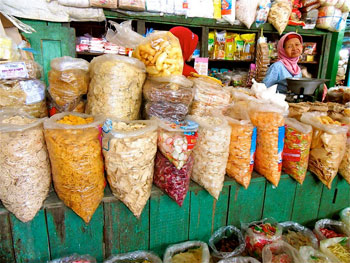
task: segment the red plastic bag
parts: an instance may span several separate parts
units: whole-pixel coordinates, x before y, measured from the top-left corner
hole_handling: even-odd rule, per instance
[[[184,200],[187,194],[189,186],[190,180],[193,164],[193,158],[194,157],[190,156],[185,164],[181,169],[177,169],[168,159],[159,152],[158,152],[156,156],[155,165],[154,180],[154,184],[167,193],[169,197],[175,200],[178,205],[182,206]]]

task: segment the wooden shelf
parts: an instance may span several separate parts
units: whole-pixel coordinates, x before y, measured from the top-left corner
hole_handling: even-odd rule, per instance
[[[97,56],[105,54],[108,54],[106,53],[99,53],[85,52],[76,52],[77,55],[84,55]]]
[[[317,64],[320,62],[316,61],[299,61],[298,64]],[[276,62],[279,60],[274,60],[270,62],[271,64]]]
[[[209,59],[209,61],[213,61],[228,62],[237,62],[241,63],[239,62],[248,63],[252,63],[256,61],[254,60],[234,60],[218,59]]]

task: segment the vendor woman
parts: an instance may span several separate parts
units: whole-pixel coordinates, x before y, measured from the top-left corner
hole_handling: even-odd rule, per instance
[[[297,63],[302,53],[303,47],[303,41],[301,35],[291,32],[282,37],[279,41],[277,46],[278,56],[278,61],[274,63],[270,66],[266,75],[263,81],[267,87],[269,87],[275,84],[282,83],[278,85],[277,91],[281,93],[287,93],[287,83],[286,78],[297,77],[301,77],[301,70]]]

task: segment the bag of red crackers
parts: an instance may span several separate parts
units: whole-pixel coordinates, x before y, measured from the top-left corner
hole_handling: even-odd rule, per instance
[[[310,148],[312,140],[312,128],[310,125],[304,124],[292,118],[285,118],[285,137],[284,148],[282,157],[283,161],[282,163],[283,171],[288,174],[295,179],[298,183],[302,184],[305,178],[307,171],[309,158]]]

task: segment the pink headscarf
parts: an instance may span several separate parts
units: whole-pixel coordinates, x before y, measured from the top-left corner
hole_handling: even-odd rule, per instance
[[[288,38],[288,36],[293,35],[295,35],[300,41],[302,45],[303,43],[302,36],[294,32],[291,32],[286,34],[279,40],[277,48],[278,54],[278,61],[281,61],[286,68],[293,76],[298,75],[301,71],[301,70],[297,63],[299,61],[299,57],[296,58],[292,58],[288,57],[286,53],[285,54],[284,43]]]

